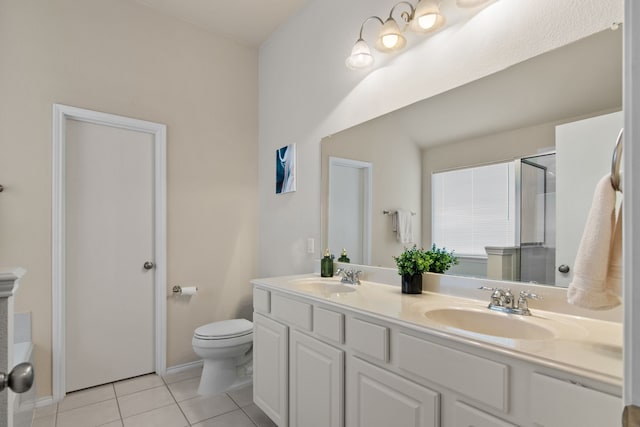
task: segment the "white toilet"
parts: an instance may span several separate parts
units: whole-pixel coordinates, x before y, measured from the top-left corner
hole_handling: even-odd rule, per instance
[[[233,319],[206,324],[196,329],[192,341],[194,352],[205,361],[198,391],[199,395],[211,395],[216,394],[239,387],[252,381],[252,348],[253,326],[251,321],[244,319]]]

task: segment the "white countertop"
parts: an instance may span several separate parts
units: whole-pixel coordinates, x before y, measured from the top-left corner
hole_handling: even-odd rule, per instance
[[[251,280],[253,284],[292,294],[306,297],[319,302],[381,317],[389,321],[429,334],[465,343],[572,373],[616,386],[623,387],[623,370],[622,355],[623,332],[621,323],[594,319],[531,308],[532,316],[495,313],[499,316],[509,317],[516,321],[534,324],[553,332],[553,339],[513,339],[474,333],[435,322],[425,316],[425,312],[441,309],[458,309],[494,313],[487,309],[489,295],[486,300],[477,300],[431,292],[424,292],[418,295],[401,294],[401,287],[365,281],[352,292],[325,292],[309,289],[303,284],[317,282],[340,284],[339,278],[321,278],[318,273]]]

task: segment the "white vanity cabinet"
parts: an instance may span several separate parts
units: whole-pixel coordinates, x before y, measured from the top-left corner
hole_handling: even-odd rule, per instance
[[[336,348],[295,330],[290,333],[290,425],[303,427],[342,427],[344,423],[344,351]]]
[[[253,385],[255,403],[279,426],[288,426],[288,375],[289,371],[288,354],[288,327],[259,314],[254,313]]]
[[[534,424],[549,427],[615,426],[621,424],[622,403],[620,398],[573,382],[533,372],[531,376],[531,413]]]
[[[332,301],[255,283],[254,296],[254,401],[279,427],[512,427],[516,426],[539,427],[611,427],[619,425],[622,408],[620,387],[561,369],[556,365],[518,357],[514,354],[397,320]]]
[[[299,300],[257,288],[254,292],[254,401],[278,426],[319,427],[344,427],[344,381],[345,351],[333,345],[344,338],[344,315],[317,307],[315,313],[316,334],[325,338],[326,343],[310,335],[313,322],[313,305]]]
[[[355,357],[349,359],[349,381],[347,401],[349,405],[347,426],[362,427],[387,427],[392,426],[439,427],[439,393],[429,389],[388,371]]]

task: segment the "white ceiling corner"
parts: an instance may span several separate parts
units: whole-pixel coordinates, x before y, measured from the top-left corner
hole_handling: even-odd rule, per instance
[[[133,0],[136,2],[163,13],[204,28],[214,33],[234,39],[249,46],[258,47],[281,25],[297,12],[307,0],[284,0],[266,1],[262,0],[228,1],[223,2],[218,0]]]

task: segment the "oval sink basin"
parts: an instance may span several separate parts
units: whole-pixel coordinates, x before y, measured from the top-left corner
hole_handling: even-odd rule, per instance
[[[340,283],[330,283],[322,281],[306,281],[295,284],[295,288],[299,290],[323,295],[324,296],[329,296],[352,292],[356,291],[356,287],[353,285],[344,285]]]
[[[524,318],[518,318],[519,315],[499,313],[488,311],[478,311],[462,309],[438,309],[427,311],[424,315],[429,319],[440,324],[453,328],[479,334],[512,339],[521,339],[536,340],[549,339],[554,337],[554,333],[545,327],[534,324]]]

